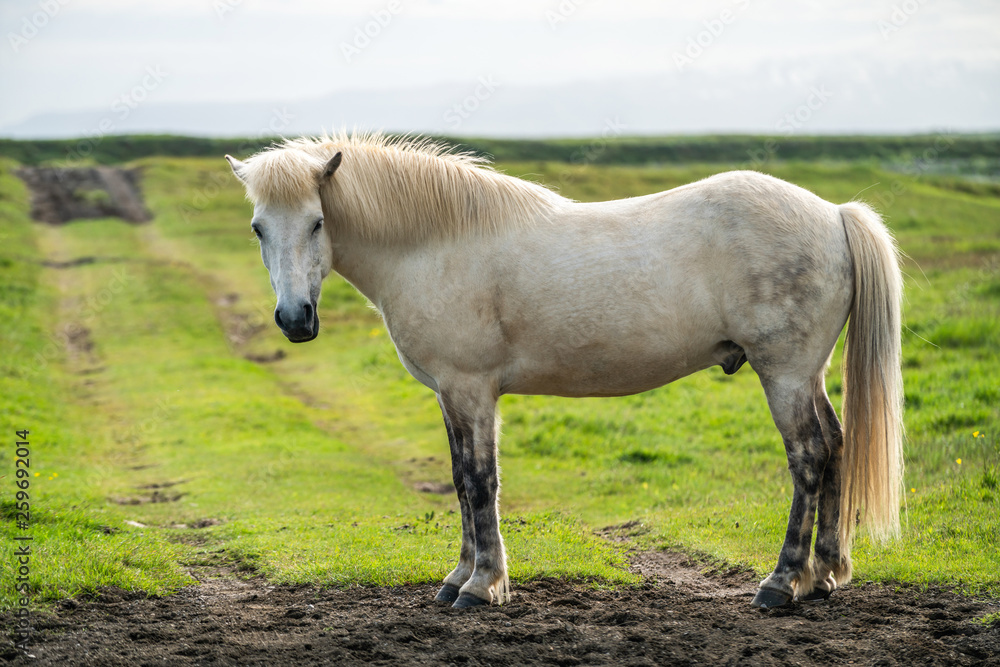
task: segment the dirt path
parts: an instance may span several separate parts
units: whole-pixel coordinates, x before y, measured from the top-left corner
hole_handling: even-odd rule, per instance
[[[1000,665],[1000,625],[985,626],[972,620],[1000,610],[1000,601],[978,601],[943,591],[870,585],[852,585],[825,602],[760,612],[748,606],[756,582],[745,571],[705,572],[681,555],[649,552],[636,556],[635,567],[650,578],[643,588],[608,591],[548,578],[515,587],[514,600],[506,606],[459,611],[433,604],[434,585],[381,588],[318,589],[271,586],[261,580],[241,581],[229,577],[207,576],[201,585],[163,599],[144,599],[110,589],[91,601],[64,601],[54,617],[36,619],[31,659],[8,649],[3,656],[16,665],[363,665],[535,665]]]

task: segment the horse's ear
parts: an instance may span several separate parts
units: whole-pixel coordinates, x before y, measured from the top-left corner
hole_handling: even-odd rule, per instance
[[[225,158],[230,165],[234,174],[241,182],[246,183],[244,175],[245,171],[245,164],[239,160],[227,154]]]
[[[340,166],[342,159],[342,152],[338,151],[327,163],[324,168],[322,175],[321,182],[329,180]]]

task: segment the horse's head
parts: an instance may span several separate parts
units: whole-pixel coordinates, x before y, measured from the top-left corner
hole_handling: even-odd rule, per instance
[[[245,186],[255,206],[250,228],[260,241],[261,255],[277,298],[274,319],[283,334],[292,342],[312,341],[320,333],[317,306],[323,280],[331,269],[332,249],[330,237],[325,228],[317,181],[318,176],[329,178],[340,164],[340,153],[324,165],[301,155],[276,155],[292,151],[272,151],[250,158],[245,163],[226,155],[235,175]],[[308,183],[298,183],[304,176],[299,171],[305,172]]]

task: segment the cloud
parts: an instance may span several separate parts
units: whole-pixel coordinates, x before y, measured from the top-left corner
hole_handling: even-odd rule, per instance
[[[967,0],[946,3],[912,0],[786,3],[773,0],[714,0],[710,3],[588,0],[513,0],[501,3],[470,3],[463,0],[365,0],[349,3],[320,0],[173,0],[164,4],[123,0],[63,1],[62,9],[17,52],[0,42],[0,88],[19,91],[6,97],[0,111],[0,126],[8,126],[36,115],[76,110],[104,110],[134,86],[146,67],[162,67],[172,77],[151,96],[150,104],[300,101],[351,90],[395,91],[446,84],[462,85],[490,75],[508,86],[555,86],[582,81],[623,81],[643,77],[687,76],[696,90],[714,89],[720,99],[733,92],[719,86],[745,85],[761,91],[774,83],[803,84],[828,71],[853,81],[859,101],[866,95],[888,105],[914,103],[891,84],[884,92],[865,88],[874,71],[904,71],[908,81],[976,81],[962,73],[1000,65],[1000,44],[994,34],[1000,20],[1000,4]],[[391,3],[400,3],[391,23],[380,27],[368,46],[348,62],[343,49]],[[38,9],[40,0],[11,0],[0,6],[1,25],[12,32]],[[751,95],[729,114],[748,113],[767,102]],[[698,54],[680,68],[677,55],[687,58],[688,48]]]

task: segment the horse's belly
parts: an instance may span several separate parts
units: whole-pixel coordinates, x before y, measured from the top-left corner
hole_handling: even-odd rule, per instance
[[[652,346],[642,351],[631,350],[624,346],[612,347],[593,344],[573,349],[549,349],[544,356],[532,355],[518,358],[504,384],[504,393],[554,395],[572,397],[631,395],[659,387],[695,372],[719,363],[718,354],[712,349],[687,348],[669,350]]]

